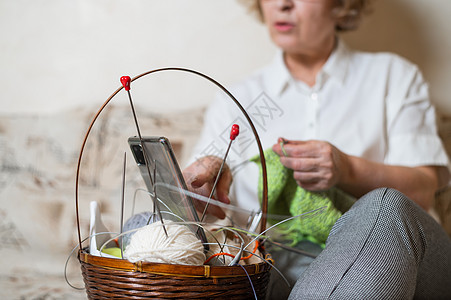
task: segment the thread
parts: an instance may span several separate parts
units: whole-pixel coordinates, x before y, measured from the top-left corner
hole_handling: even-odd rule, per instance
[[[172,264],[193,265],[202,265],[206,258],[204,252],[204,248],[201,242],[187,226],[175,223],[165,219],[165,224],[168,236],[167,238],[160,222],[157,222],[140,228],[131,238],[124,252],[124,257],[132,262],[142,261],[151,262]]]

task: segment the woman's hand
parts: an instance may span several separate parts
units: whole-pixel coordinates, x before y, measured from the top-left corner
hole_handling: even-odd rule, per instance
[[[304,141],[290,141],[279,138],[279,144],[275,144],[272,149],[280,156],[281,163],[286,167],[294,171],[294,178],[299,186],[307,190],[316,191],[321,191],[326,190],[340,183],[344,178],[348,169],[348,160],[347,155],[342,152],[328,142],[314,140]],[[281,144],[283,144],[283,151]]]
[[[190,165],[183,171],[183,175],[187,184],[188,189],[192,192],[202,195],[202,196],[209,197],[222,162],[221,158],[213,156],[207,156],[199,159]],[[232,180],[232,176],[229,167],[225,163],[215,189],[215,193],[216,197],[211,197],[214,199],[222,202],[229,205],[230,201],[228,196],[230,187]],[[213,215],[221,219],[224,219],[226,215],[221,208],[210,203],[205,213]],[[194,204],[198,212],[202,213],[206,205],[205,201],[196,200],[195,198]]]

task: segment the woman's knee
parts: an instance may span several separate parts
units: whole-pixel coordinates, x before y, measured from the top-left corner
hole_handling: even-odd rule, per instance
[[[371,231],[382,231],[387,233],[391,230],[398,231],[408,231],[415,230],[421,235],[422,227],[418,220],[419,216],[426,214],[422,209],[406,196],[397,190],[389,188],[379,188],[368,193],[358,200],[335,224],[330,233],[329,237],[333,236],[342,231],[350,230],[354,231],[359,228]]]
[[[410,254],[414,255],[417,261],[420,261],[424,253],[426,242],[425,238],[424,227],[421,220],[428,218],[427,214],[424,210],[402,193],[394,189],[386,188],[376,190],[367,196],[362,203],[363,207],[367,209],[373,209],[373,213],[377,213],[377,220],[374,225],[373,230],[374,235],[384,236],[389,240],[393,238],[400,240]],[[363,210],[361,214],[366,214]]]
[[[380,217],[386,218],[402,216],[409,215],[414,211],[421,208],[406,196],[402,193],[397,190],[390,188],[379,188],[370,192],[357,201],[355,205],[357,209],[362,210],[362,214],[368,211],[377,212]]]

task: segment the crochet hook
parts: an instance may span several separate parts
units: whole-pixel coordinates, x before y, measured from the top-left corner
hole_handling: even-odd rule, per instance
[[[234,141],[239,134],[239,125],[237,124],[233,124],[231,129],[230,136],[230,141],[227,149],[221,164],[217,175],[211,191],[209,196],[205,207],[201,217],[200,222],[202,222],[204,218],[211,199],[214,193],[217,184],[221,175],[227,157],[233,141]]]

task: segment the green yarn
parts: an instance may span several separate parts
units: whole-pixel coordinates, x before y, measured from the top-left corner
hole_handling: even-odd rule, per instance
[[[293,177],[293,170],[284,167],[280,162],[279,156],[270,148],[264,152],[267,170],[268,188],[268,214],[289,215],[294,216],[323,207],[326,207],[324,211],[318,214],[293,219],[284,223],[279,226],[278,230],[293,246],[303,240],[308,240],[324,247],[325,242],[332,227],[341,215],[350,208],[355,201],[353,197],[336,188],[332,188],[323,192],[316,192],[308,191],[298,186]],[[259,165],[260,173],[258,187],[260,202],[262,191],[262,170],[259,156],[250,159]],[[268,223],[274,224],[281,220],[274,220],[269,218]]]

